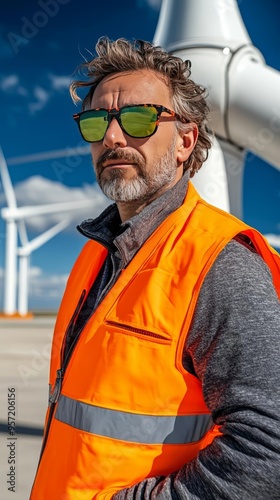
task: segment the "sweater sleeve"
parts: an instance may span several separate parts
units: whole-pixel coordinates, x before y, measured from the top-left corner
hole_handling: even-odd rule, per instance
[[[188,335],[184,356],[184,366],[201,380],[204,398],[212,414],[213,421],[220,426],[222,434],[181,469],[165,477],[154,477],[146,479],[132,487],[114,494],[114,500],[175,499],[202,500],[275,500],[280,498],[280,304],[272,283],[269,269],[260,257],[239,243],[232,241],[223,250],[209,272],[202,287],[190,331]]]

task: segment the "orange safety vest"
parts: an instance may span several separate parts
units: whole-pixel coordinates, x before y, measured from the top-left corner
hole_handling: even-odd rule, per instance
[[[108,499],[117,491],[135,484],[145,478],[157,475],[166,475],[178,469],[191,460],[219,434],[219,429],[212,423],[210,413],[203,399],[201,381],[185,370],[182,364],[183,350],[202,282],[217,256],[227,243],[240,232],[247,234],[272,271],[274,281],[280,296],[280,269],[279,256],[259,233],[231,215],[209,205],[200,198],[190,183],[183,205],[172,213],[154,232],[137,253],[86,324],[73,351],[64,374],[61,373],[61,353],[68,325],[74,322],[79,310],[107,255],[107,250],[95,241],[87,242],[75,264],[69,278],[56,323],[52,351],[50,381],[54,401],[47,413],[44,447],[31,495],[31,500],[79,500]]]

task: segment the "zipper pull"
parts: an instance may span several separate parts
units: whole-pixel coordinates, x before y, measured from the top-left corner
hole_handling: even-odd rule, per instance
[[[63,373],[62,369],[58,369],[60,370],[57,370],[57,377],[56,379],[54,388],[49,398],[49,403],[56,403],[58,400],[61,390],[62,383],[63,377]]]

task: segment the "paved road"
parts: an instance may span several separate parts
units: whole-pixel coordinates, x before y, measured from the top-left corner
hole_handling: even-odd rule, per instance
[[[0,500],[28,500],[38,461],[42,439],[43,426],[48,395],[48,379],[50,348],[53,328],[55,317],[35,317],[34,319],[24,320],[0,319],[0,326]],[[15,404],[16,434],[12,435],[14,411]],[[13,487],[13,474],[15,474],[16,480],[15,492],[7,488]],[[10,417],[10,432],[7,424]],[[6,482],[11,479],[10,483]]]

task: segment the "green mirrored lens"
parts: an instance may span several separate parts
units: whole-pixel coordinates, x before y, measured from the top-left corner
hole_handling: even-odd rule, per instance
[[[108,118],[107,120],[108,115],[106,110],[93,110],[85,113],[81,115],[80,120],[80,126],[81,132],[85,140],[90,142],[94,142],[102,140],[106,131],[108,124]]]
[[[156,126],[157,118],[157,110],[152,106],[138,106],[132,107],[123,108],[121,112],[121,122],[125,132],[133,137],[138,138],[143,138],[152,135],[155,130]]]

